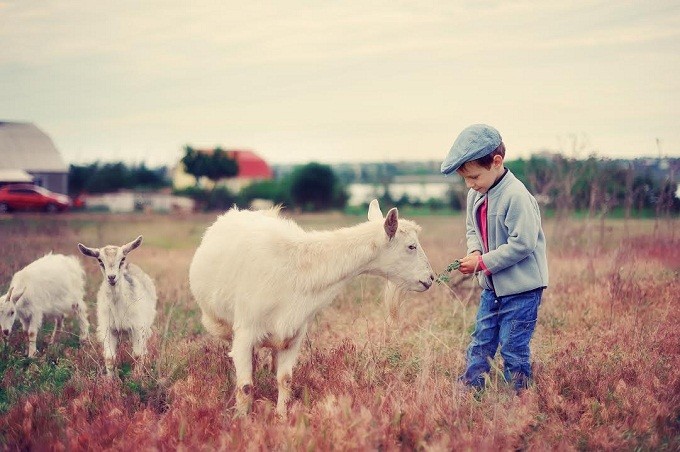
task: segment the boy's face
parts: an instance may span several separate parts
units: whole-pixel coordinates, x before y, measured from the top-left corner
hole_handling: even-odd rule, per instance
[[[466,186],[482,194],[486,193],[489,189],[504,172],[503,159],[499,154],[494,159],[490,168],[488,169],[472,161],[467,163],[462,167],[457,170],[457,173],[464,179]]]

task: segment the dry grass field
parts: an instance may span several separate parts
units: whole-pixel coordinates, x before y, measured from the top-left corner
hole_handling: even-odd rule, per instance
[[[38,357],[26,359],[26,339],[18,324],[7,342],[0,346],[0,448],[11,450],[416,450],[680,450],[680,220],[633,220],[545,222],[552,282],[543,299],[532,347],[535,385],[518,398],[503,381],[500,360],[495,363],[485,392],[475,395],[458,392],[454,381],[461,372],[478,302],[478,290],[471,279],[453,278],[449,287],[435,285],[425,293],[407,295],[396,321],[390,319],[382,301],[383,280],[360,276],[312,322],[293,375],[293,397],[286,420],[275,416],[276,380],[266,366],[258,369],[255,378],[255,404],[250,417],[234,417],[234,369],[227,355],[230,345],[213,340],[203,330],[198,309],[188,290],[188,265],[203,232],[216,216],[66,214],[57,216],[23,215],[0,217],[0,290],[4,293],[14,272],[49,251],[78,255],[86,270],[92,332],[96,324],[94,301],[101,277],[95,262],[78,254],[77,241],[92,246],[123,244],[143,233],[145,242],[129,257],[155,279],[160,299],[148,361],[141,376],[132,372],[131,348],[126,344],[119,350],[119,378],[106,378],[100,346],[95,342],[78,346],[76,322],[68,320],[54,345],[45,344],[53,324],[45,324],[38,338]],[[464,217],[413,217],[423,228],[420,240],[436,272],[464,253]],[[300,216],[295,219],[306,229],[330,229],[362,222],[364,218],[329,214]]]

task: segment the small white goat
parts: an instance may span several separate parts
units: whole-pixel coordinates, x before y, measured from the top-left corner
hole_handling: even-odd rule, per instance
[[[155,318],[157,298],[155,286],[151,278],[139,267],[126,261],[126,256],[142,244],[142,235],[133,241],[120,247],[111,245],[100,248],[88,248],[79,242],[78,247],[82,254],[96,258],[104,277],[97,296],[97,336],[102,344],[107,374],[112,376],[119,334],[125,331],[129,333],[132,343],[134,356],[139,359],[139,364],[143,363],[146,350],[147,341],[151,334],[151,328]]]
[[[236,409],[238,414],[246,414],[252,406],[253,353],[256,346],[270,347],[276,354],[276,368],[278,388],[277,412],[284,416],[291,389],[292,371],[309,322],[320,309],[331,303],[350,279],[361,274],[371,274],[385,277],[403,290],[426,291],[434,280],[432,269],[417,237],[420,228],[414,222],[398,219],[397,208],[391,209],[384,220],[376,199],[369,206],[368,222],[339,230],[306,232],[293,222],[279,217],[279,208],[263,211],[241,211],[235,208],[220,217],[207,229],[191,263],[189,276],[191,292],[202,310],[202,323],[210,334],[225,339],[230,337],[233,329],[233,340],[230,355],[234,363],[236,372]]]
[[[83,300],[85,292],[84,270],[76,257],[50,253],[25,266],[13,276],[8,291],[0,302],[0,327],[4,336],[9,336],[16,318],[18,317],[24,330],[28,333],[28,356],[33,357],[37,350],[36,344],[38,331],[46,317],[55,318],[55,324],[50,343],[53,343],[57,330],[62,328],[63,316],[73,313],[78,315],[80,330],[80,342],[86,341],[89,331],[89,323],[87,317],[87,307]]]

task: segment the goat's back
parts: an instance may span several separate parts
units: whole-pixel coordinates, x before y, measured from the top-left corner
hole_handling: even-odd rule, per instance
[[[264,308],[263,304],[276,301],[265,299],[277,292],[283,296],[290,288],[291,270],[295,267],[293,263],[297,250],[296,244],[304,237],[304,231],[294,222],[278,217],[278,208],[266,211],[253,211],[233,209],[219,217],[206,231],[191,263],[189,275],[192,294],[203,310],[213,314],[218,311],[216,316],[229,321],[233,320],[234,300],[248,300],[251,309]]]
[[[39,307],[41,311],[48,315],[66,312],[75,304],[81,301],[84,296],[85,273],[82,266],[76,257],[50,253],[31,263],[15,274],[10,285],[14,288],[15,293],[24,291],[22,298],[35,307]]]

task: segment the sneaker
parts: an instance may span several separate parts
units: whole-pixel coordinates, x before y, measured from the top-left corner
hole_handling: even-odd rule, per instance
[[[518,395],[527,389],[528,389],[532,381],[530,377],[523,373],[519,372],[511,372],[511,382],[515,391]]]

